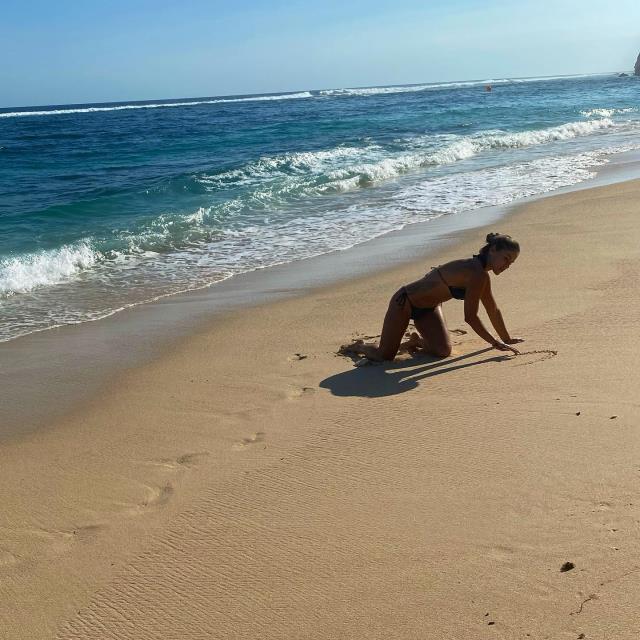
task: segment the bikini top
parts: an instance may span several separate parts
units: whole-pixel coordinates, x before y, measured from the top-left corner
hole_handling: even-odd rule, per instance
[[[435,269],[445,285],[449,288],[452,298],[460,300],[464,300],[466,293],[466,288],[460,287],[453,287],[448,284],[442,275],[440,269],[436,267]],[[477,254],[472,257],[478,259],[484,268],[486,268],[487,260],[487,254]]]

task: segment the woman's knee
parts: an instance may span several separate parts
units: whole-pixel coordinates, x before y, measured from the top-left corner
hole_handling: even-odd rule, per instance
[[[392,346],[378,349],[378,353],[380,357],[381,361],[393,361],[397,354],[399,348],[395,348],[395,345]]]
[[[452,352],[452,348],[450,344],[444,344],[431,347],[429,350],[434,356],[441,358],[445,358],[450,356]]]

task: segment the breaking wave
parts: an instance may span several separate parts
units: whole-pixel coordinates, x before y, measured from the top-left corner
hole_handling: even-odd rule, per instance
[[[309,91],[295,93],[252,97],[230,98],[224,98],[208,100],[201,100],[181,102],[164,102],[144,104],[127,104],[104,107],[89,107],[65,109],[55,109],[35,111],[20,111],[0,113],[0,118],[6,118],[36,116],[44,116],[114,111],[179,107],[214,104],[227,103],[271,101],[309,98],[313,97]]]
[[[639,110],[636,108],[630,107],[628,108],[596,108],[588,110],[584,110],[580,111],[580,114],[588,118],[595,117],[609,118],[615,115],[636,112]]]
[[[515,149],[571,139],[624,125],[607,118],[597,120],[570,122],[554,127],[519,132],[487,131],[468,136],[441,135],[437,136],[420,136],[399,141],[404,150],[392,152],[377,144],[361,147],[342,147],[314,152],[290,153],[272,157],[265,157],[239,168],[213,175],[203,174],[194,179],[207,189],[215,191],[233,184],[240,186],[263,185],[279,178],[287,178],[287,183],[281,187],[291,195],[313,195],[333,192],[337,193],[381,182],[420,168],[449,164],[468,159],[486,151],[505,149]]]
[[[52,250],[38,252],[0,260],[0,298],[11,296],[18,293],[26,293],[45,286],[49,286],[61,283],[96,265],[102,257],[86,241],[75,245],[68,245]]]

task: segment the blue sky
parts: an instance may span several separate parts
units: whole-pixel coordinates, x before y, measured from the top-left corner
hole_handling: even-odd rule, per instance
[[[566,74],[630,70],[640,49],[640,1],[620,0],[609,5],[598,0],[509,0],[390,1],[386,0],[328,0],[312,2],[300,0],[194,1],[137,0],[20,2],[3,0],[0,21],[0,106],[10,106],[206,96],[454,80]]]

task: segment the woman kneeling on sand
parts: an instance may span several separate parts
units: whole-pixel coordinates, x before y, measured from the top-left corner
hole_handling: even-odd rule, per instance
[[[465,320],[478,335],[498,350],[519,353],[510,345],[524,341],[520,338],[511,337],[505,326],[501,313],[492,295],[489,271],[497,275],[508,269],[517,259],[520,249],[519,244],[507,235],[491,233],[486,236],[486,244],[471,258],[452,261],[433,269],[422,278],[399,289],[392,297],[385,317],[379,346],[367,344],[360,340],[341,348],[340,353],[362,355],[373,361],[393,360],[401,347],[401,342],[410,320],[413,320],[419,335],[414,334],[408,343],[402,344],[409,350],[421,349],[425,352],[438,357],[448,357],[451,353],[451,344],[441,308],[442,303],[452,298],[464,300]],[[492,324],[502,341],[496,340],[487,330],[478,316],[478,309],[480,300],[485,308]]]

